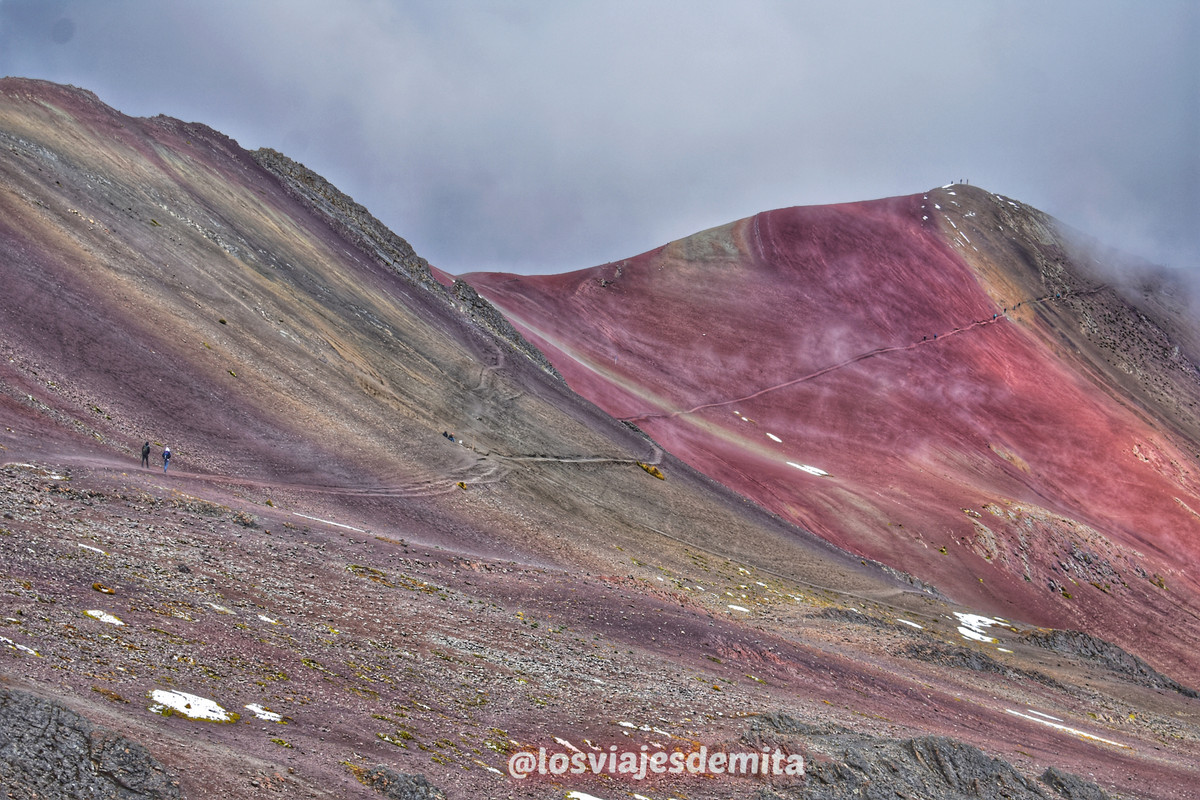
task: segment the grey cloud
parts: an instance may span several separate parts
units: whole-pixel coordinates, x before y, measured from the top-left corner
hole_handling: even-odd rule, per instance
[[[1,0],[0,71],[84,85],[127,114],[167,114],[210,124],[250,147],[274,146],[304,161],[363,203],[432,261],[448,270],[563,271],[630,256],[684,235],[769,208],[915,193],[960,177],[1030,203],[1101,239],[1152,260],[1180,267],[1199,266],[1200,97],[1199,6],[1189,2],[881,2],[625,2],[579,3],[353,0],[213,0],[199,5],[138,0]]]

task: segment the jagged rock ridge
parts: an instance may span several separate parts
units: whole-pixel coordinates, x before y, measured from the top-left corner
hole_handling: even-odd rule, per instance
[[[255,161],[265,169],[278,177],[288,193],[325,218],[352,243],[374,257],[378,263],[396,271],[411,283],[441,298],[448,298],[445,286],[434,277],[427,261],[416,254],[410,244],[382,224],[365,208],[340,191],[321,176],[301,164],[270,148],[260,148],[252,153]],[[458,307],[477,324],[557,378],[562,379],[543,353],[533,346],[498,312],[463,281],[454,280],[449,294],[460,303]]]

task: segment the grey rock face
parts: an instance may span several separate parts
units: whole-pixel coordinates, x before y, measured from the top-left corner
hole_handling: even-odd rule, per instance
[[[8,797],[35,797],[41,800],[74,800],[79,797],[94,800],[173,800],[180,797],[177,781],[143,746],[111,731],[93,726],[87,719],[60,705],[21,691],[0,688],[0,784],[8,793]]]
[[[967,798],[995,800],[1108,800],[1109,796],[1096,785],[1066,772],[1051,767],[1037,781],[1020,773],[1007,761],[989,756],[976,747],[948,737],[930,736],[901,740],[867,736],[833,726],[809,725],[781,713],[759,716],[744,737],[747,744],[778,746],[793,752],[808,751],[805,781],[791,786],[776,786],[758,793],[759,800],[837,800],[918,797],[924,800],[963,800]]]
[[[445,794],[427,781],[424,775],[400,773],[385,766],[380,765],[360,776],[360,781],[366,785],[373,787],[389,800],[445,800]]]
[[[1157,689],[1165,689],[1175,691],[1187,697],[1198,697],[1200,693],[1157,671],[1142,659],[1103,639],[1084,632],[1065,630],[1039,630],[1026,635],[1026,640],[1031,644],[1063,655],[1080,657],[1113,672],[1127,677],[1137,684]]]

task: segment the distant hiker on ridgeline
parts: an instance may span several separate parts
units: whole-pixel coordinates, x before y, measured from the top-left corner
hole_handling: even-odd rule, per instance
[[[171,456],[171,452],[169,447],[165,447],[162,454],[164,474],[168,471],[169,463]]]
[[[149,461],[149,456],[151,448],[150,444],[147,440],[143,445],[141,450],[142,466],[148,469]]]

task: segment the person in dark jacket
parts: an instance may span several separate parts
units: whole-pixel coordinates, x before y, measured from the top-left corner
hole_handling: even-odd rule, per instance
[[[164,474],[168,471],[169,463],[171,456],[171,452],[169,447],[165,447],[162,454]]]
[[[149,456],[151,448],[150,444],[147,440],[143,445],[141,450],[142,466],[148,469],[149,461]]]

